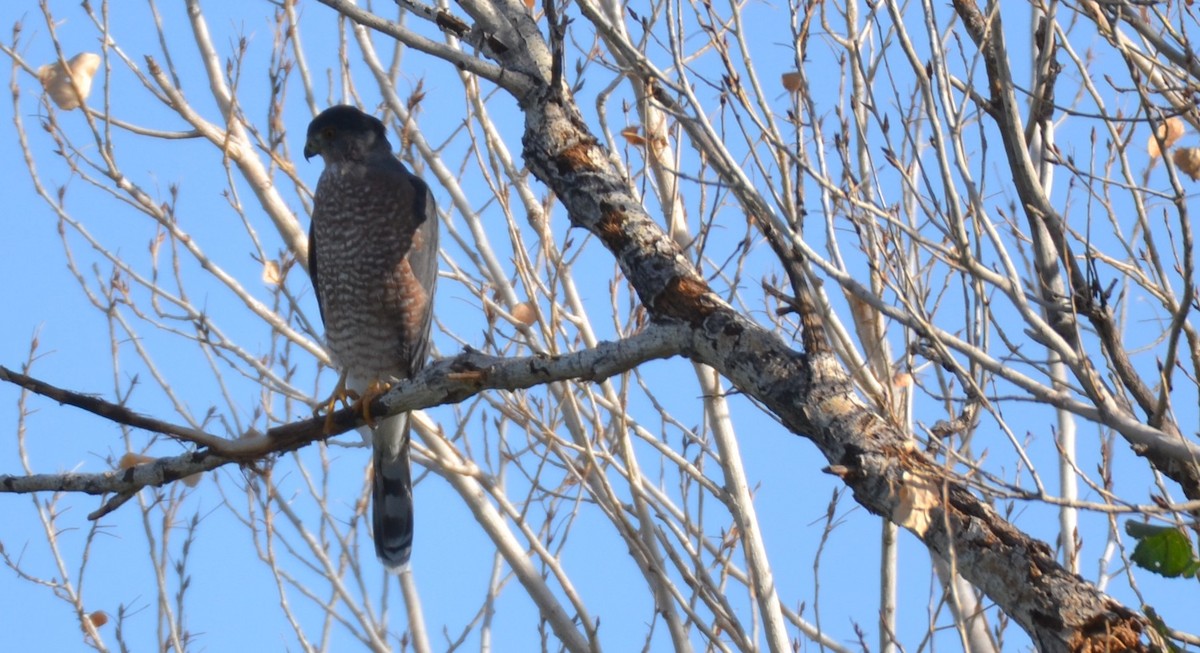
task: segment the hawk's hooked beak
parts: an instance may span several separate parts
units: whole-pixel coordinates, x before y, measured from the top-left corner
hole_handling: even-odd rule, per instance
[[[320,154],[321,150],[319,146],[319,137],[309,137],[306,141],[303,152],[306,161],[310,159],[314,156]]]

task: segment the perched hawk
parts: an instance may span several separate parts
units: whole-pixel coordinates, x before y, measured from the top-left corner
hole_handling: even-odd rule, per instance
[[[413,376],[424,366],[428,351],[433,296],[437,277],[438,228],[435,204],[429,188],[394,156],[383,122],[351,106],[335,106],[321,113],[309,124],[304,152],[306,159],[319,154],[325,163],[315,194],[309,245],[310,273],[325,328],[327,344],[342,375],[330,404],[349,395],[361,400],[369,424],[368,404],[392,382]],[[405,568],[412,549],[413,521],[408,414],[380,420],[371,426],[373,449],[373,528],[377,555],[391,571]]]

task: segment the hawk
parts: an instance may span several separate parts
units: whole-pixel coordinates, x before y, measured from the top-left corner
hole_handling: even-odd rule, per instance
[[[341,374],[338,387],[328,404],[351,397],[361,401],[373,444],[373,525],[376,554],[389,570],[398,572],[407,567],[413,540],[413,515],[408,414],[401,414],[372,423],[368,404],[395,381],[412,377],[424,366],[428,352],[433,300],[437,274],[438,230],[436,207],[428,185],[410,172],[392,152],[383,122],[351,106],[339,105],[325,110],[309,124],[304,151],[306,159],[319,154],[325,161],[314,198],[309,245],[309,270],[324,325],[327,345]]]

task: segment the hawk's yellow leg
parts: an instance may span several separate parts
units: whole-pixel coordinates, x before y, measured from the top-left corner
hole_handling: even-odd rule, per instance
[[[375,380],[369,384],[363,395],[358,401],[356,406],[360,406],[364,420],[368,426],[374,428],[374,420],[371,414],[371,405],[374,400],[387,393],[391,387],[390,383],[379,380]]]
[[[314,412],[314,416],[319,415],[323,409],[326,414],[324,429],[327,434],[333,430],[333,414],[339,401],[345,407],[361,411],[364,420],[370,427],[374,428],[374,420],[371,414],[371,405],[373,401],[387,392],[392,387],[390,383],[378,380],[372,381],[361,396],[353,390],[346,388],[346,373],[339,375],[338,383],[333,393]]]
[[[333,432],[333,415],[339,402],[345,407],[356,406],[360,396],[352,390],[346,388],[346,374],[342,372],[339,376],[338,382],[332,394],[314,410],[314,417],[318,416],[323,410],[326,414],[324,429],[326,434]]]

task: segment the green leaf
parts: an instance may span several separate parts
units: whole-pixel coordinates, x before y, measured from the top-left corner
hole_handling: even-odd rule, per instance
[[[1139,540],[1130,558],[1134,563],[1152,572],[1171,578],[1183,576],[1194,576],[1200,568],[1200,564],[1189,538],[1178,529],[1169,527],[1153,527],[1139,523],[1135,529],[1130,527],[1134,524],[1127,521],[1126,532]]]
[[[1174,527],[1153,525],[1143,522],[1130,520],[1125,522],[1125,530],[1127,534],[1139,540],[1146,537],[1159,534],[1166,531],[1175,530]]]

